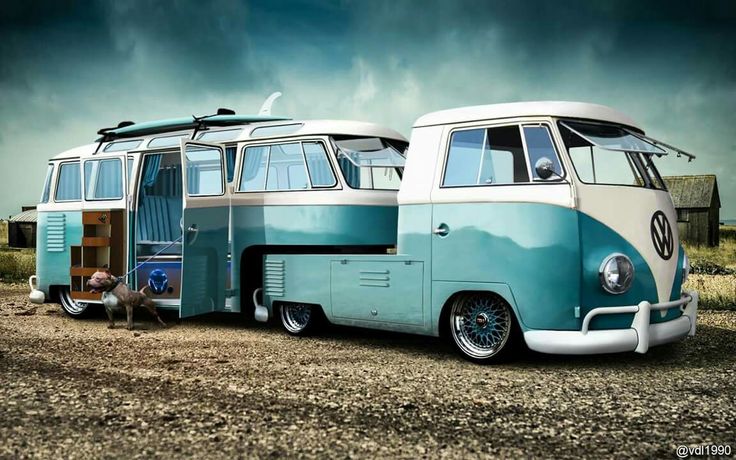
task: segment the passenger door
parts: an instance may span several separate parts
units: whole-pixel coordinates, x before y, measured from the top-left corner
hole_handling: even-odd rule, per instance
[[[230,195],[226,185],[226,166],[223,147],[213,144],[182,140],[181,147],[183,189],[184,193],[182,225],[183,229],[182,254],[182,271],[180,317],[183,318],[224,309],[226,293],[228,247],[228,230]]]

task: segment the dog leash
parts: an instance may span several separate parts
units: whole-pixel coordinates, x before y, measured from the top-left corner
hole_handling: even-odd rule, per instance
[[[122,276],[117,277],[117,282],[121,282],[130,274],[138,270],[142,266],[147,263],[181,240],[182,240],[184,235],[182,234],[181,236],[148,258],[142,262],[137,265]]]

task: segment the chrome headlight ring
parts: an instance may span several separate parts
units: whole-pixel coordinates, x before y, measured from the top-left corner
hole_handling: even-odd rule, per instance
[[[617,295],[627,292],[630,288],[633,282],[635,271],[634,266],[629,257],[620,253],[613,253],[605,257],[599,268],[599,278],[602,288],[608,293]]]

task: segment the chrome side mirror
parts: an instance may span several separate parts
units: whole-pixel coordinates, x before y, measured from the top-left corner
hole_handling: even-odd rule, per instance
[[[554,175],[559,176],[554,170],[554,165],[552,161],[547,157],[541,157],[536,161],[535,166],[535,170],[538,177],[543,180],[547,180]]]

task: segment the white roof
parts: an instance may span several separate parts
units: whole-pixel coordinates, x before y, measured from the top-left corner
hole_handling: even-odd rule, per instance
[[[248,125],[238,139],[240,141],[275,138],[290,136],[319,135],[342,135],[355,136],[378,137],[399,140],[405,142],[409,142],[406,138],[398,132],[392,129],[377,124],[365,122],[345,120],[290,120]],[[251,132],[258,129],[268,127],[300,125],[299,124],[303,125],[287,134],[279,134],[259,136],[258,135],[251,137]]]
[[[606,106],[595,104],[576,102],[554,101],[538,101],[536,102],[521,102],[474,106],[464,107],[433,112],[422,116],[415,122],[414,127],[431,126],[474,121],[521,117],[528,116],[546,116],[596,120],[621,124],[641,130],[636,122],[624,114]]]
[[[237,142],[251,140],[269,139],[309,135],[340,135],[355,136],[378,137],[409,142],[406,138],[396,131],[377,124],[357,121],[335,120],[285,120],[275,122],[230,126],[219,130],[243,129],[238,138],[227,142]],[[92,156],[99,146],[96,142],[67,150],[53,157],[52,160]],[[267,127],[278,127],[280,126],[295,126],[295,129],[286,133],[274,133],[270,135],[257,135],[251,138],[251,132],[256,129]],[[135,139],[147,139],[185,134],[187,130],[168,133],[162,133],[140,137]],[[99,152],[99,156],[104,156],[104,145]],[[116,151],[115,154],[124,154],[126,151]],[[147,140],[140,145],[147,146]]]
[[[89,144],[80,146],[67,150],[52,157],[52,160],[56,160],[70,158],[79,158],[79,157],[92,155],[98,147],[98,143]]]

